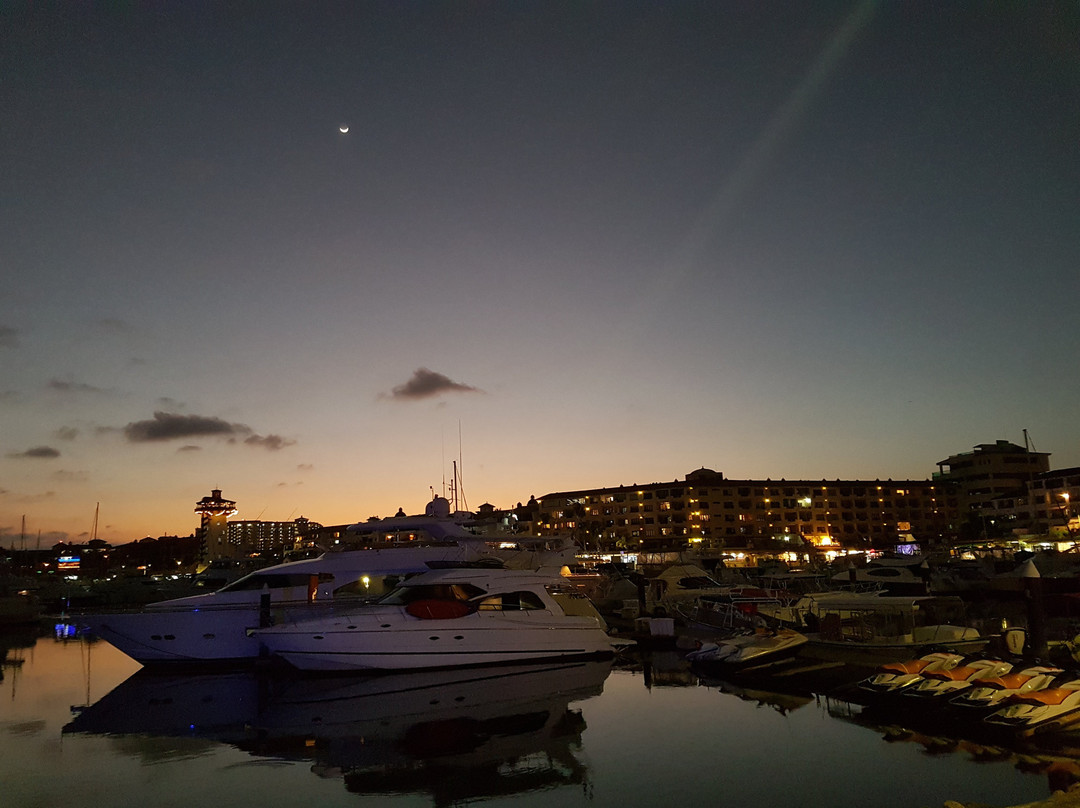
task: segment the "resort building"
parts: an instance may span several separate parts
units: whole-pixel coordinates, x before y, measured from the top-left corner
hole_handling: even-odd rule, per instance
[[[940,472],[934,475],[935,481],[954,484],[958,492],[961,509],[977,517],[980,511],[993,509],[993,500],[1025,488],[1039,475],[1049,471],[1049,453],[1036,452],[1004,440],[999,440],[992,444],[981,444],[974,447],[974,451],[951,456],[937,463]]]
[[[980,537],[990,539],[1010,538],[1025,539],[1040,537],[1071,543],[1080,540],[1080,466],[1040,473],[1020,486],[995,498],[979,512]]]
[[[237,520],[228,522],[227,529],[228,543],[237,548],[244,555],[258,554],[266,558],[281,558],[321,526],[303,517],[290,521]]]
[[[195,535],[200,545],[200,558],[205,562],[227,559],[239,559],[259,555],[265,558],[280,559],[310,534],[318,530],[321,526],[302,517],[286,522],[251,520],[228,521],[237,513],[236,502],[222,498],[221,489],[213,489],[210,496],[201,498],[196,504],[195,511],[201,518],[200,526]]]
[[[703,468],[687,474],[686,480],[552,493],[540,498],[536,526],[540,535],[572,533],[586,549],[645,551],[691,546],[734,553],[810,555],[848,550],[902,550],[917,543],[923,551],[944,546],[955,532],[961,511],[955,487],[933,481],[779,480],[732,480],[713,470]]]

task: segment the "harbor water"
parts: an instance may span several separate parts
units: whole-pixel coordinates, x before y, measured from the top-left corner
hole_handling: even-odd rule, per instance
[[[737,686],[690,668],[672,651],[598,662],[369,677],[303,677],[252,671],[150,673],[106,643],[45,637],[5,638],[5,659],[0,687],[0,802],[5,808],[169,806],[439,806],[472,804],[524,806],[666,806],[670,805],[916,808],[956,801],[1005,807],[1043,799],[1080,769],[1080,741],[1058,740],[1051,750],[1010,750],[869,721],[860,707],[832,697],[799,692],[785,694]]]

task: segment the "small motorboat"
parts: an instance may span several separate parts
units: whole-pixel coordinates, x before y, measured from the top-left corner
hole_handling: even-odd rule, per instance
[[[943,651],[930,653],[918,658],[904,661],[887,663],[879,666],[876,672],[859,683],[859,688],[880,694],[895,694],[922,681],[925,675],[941,670],[950,670],[959,666],[967,657],[961,654]]]
[[[410,670],[529,662],[541,660],[614,656],[614,647],[602,619],[589,600],[554,574],[517,570],[472,567],[434,570],[403,580],[394,590],[374,604],[341,609],[311,619],[280,623],[249,632],[274,655],[302,670]]]
[[[1053,686],[1065,672],[1062,668],[1042,665],[1038,665],[1011,672],[989,679],[979,678],[972,685],[950,699],[950,704],[962,707],[987,709],[1001,706],[1005,701],[1013,696],[1036,692]],[[1070,678],[1075,674],[1069,674]]]
[[[905,696],[923,699],[947,699],[976,684],[981,680],[995,679],[1009,673],[1013,667],[1012,663],[1001,660],[980,658],[970,660],[950,669],[944,669],[925,673],[919,682],[903,691]]]
[[[692,662],[719,663],[731,667],[748,667],[753,665],[772,664],[789,659],[807,642],[806,636],[791,629],[780,629],[776,630],[760,628],[755,630],[704,643],[697,649],[688,653],[686,659]]]
[[[1001,708],[983,719],[988,724],[1009,728],[1022,735],[1029,735],[1062,728],[1080,720],[1080,676],[1043,689],[1012,695]]]

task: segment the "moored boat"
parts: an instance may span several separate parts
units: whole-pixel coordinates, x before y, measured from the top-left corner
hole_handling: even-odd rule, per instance
[[[250,634],[272,653],[300,669],[318,671],[431,669],[572,658],[612,656],[615,651],[603,620],[588,599],[555,576],[506,569],[445,569],[420,574],[401,582],[396,589],[372,605],[335,610],[324,616],[253,630]]]
[[[1075,674],[1066,674],[1062,668],[1043,665],[1035,665],[1019,670],[1014,670],[992,678],[978,678],[972,685],[950,699],[949,703],[963,708],[987,710],[1000,706],[1013,697],[1032,693],[1049,688],[1060,682],[1063,675],[1074,679]]]
[[[408,534],[419,538],[409,542],[374,544],[369,548],[324,553],[315,558],[297,560],[257,570],[213,592],[152,603],[138,609],[106,611],[71,616],[77,628],[106,640],[132,658],[144,664],[193,663],[217,663],[255,660],[265,651],[248,630],[281,621],[293,621],[323,613],[337,605],[374,600],[393,587],[402,576],[429,570],[438,565],[480,563],[502,564],[502,558],[491,548],[492,537],[474,535],[436,498],[424,514],[360,523],[349,528],[354,533]],[[543,564],[542,556],[529,555],[530,563]]]
[[[904,691],[904,696],[925,700],[946,700],[969,688],[973,687],[981,680],[991,680],[1002,676],[1012,671],[1013,663],[1004,660],[984,658],[978,658],[965,661],[962,665],[930,672],[924,675],[921,681]]]
[[[792,658],[807,641],[806,636],[791,629],[778,629],[761,628],[703,643],[701,647],[688,653],[686,657],[690,662],[713,663],[734,668],[747,668],[752,666],[777,664]]]
[[[964,661],[965,656],[954,652],[933,652],[914,659],[884,663],[870,676],[859,683],[859,688],[880,694],[893,694],[918,684],[926,675],[939,670],[949,670],[956,667]]]
[[[1072,678],[1057,685],[1032,692],[1011,696],[1001,708],[983,719],[987,724],[1008,728],[1021,735],[1028,735],[1060,729],[1071,725],[1080,720],[1080,678]]]
[[[851,599],[838,597],[819,603],[807,620],[819,630],[807,633],[808,641],[804,656],[864,664],[879,664],[886,661],[899,661],[938,651],[972,654],[985,648],[991,638],[964,624],[963,602],[957,598],[921,596],[917,597],[883,596],[872,598],[855,596]]]

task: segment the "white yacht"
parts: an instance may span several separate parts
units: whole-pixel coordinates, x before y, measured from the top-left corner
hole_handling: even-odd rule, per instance
[[[602,619],[589,600],[553,575],[516,570],[464,568],[431,571],[404,580],[396,589],[373,605],[336,609],[331,613],[295,622],[278,621],[271,627],[252,630],[252,636],[270,652],[302,670],[394,670],[441,668],[613,655],[613,646]]]
[[[327,552],[315,558],[284,563],[255,571],[214,592],[153,603],[136,610],[79,615],[72,618],[80,630],[99,636],[142,664],[252,660],[265,653],[258,638],[248,634],[250,629],[317,615],[337,604],[370,601],[390,590],[402,576],[452,564],[503,562],[490,537],[474,535],[437,497],[422,516],[404,516],[350,525],[350,533],[383,532],[423,534],[427,539],[380,548]],[[546,563],[538,556],[530,556],[531,563]]]

